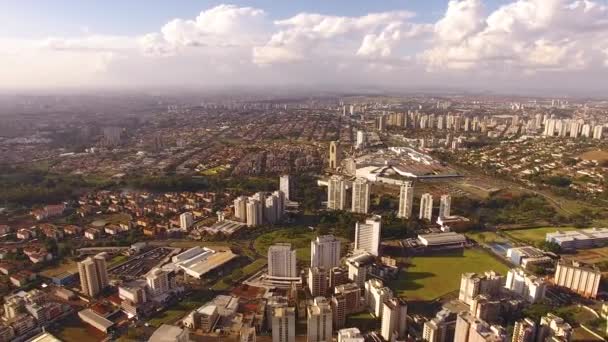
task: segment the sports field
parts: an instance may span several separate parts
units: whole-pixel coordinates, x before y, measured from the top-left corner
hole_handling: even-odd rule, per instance
[[[505,275],[509,268],[482,249],[465,249],[464,252],[456,251],[429,256],[421,256],[410,258],[411,265],[400,272],[398,279],[391,282],[388,286],[401,296],[405,296],[409,300],[432,300],[438,297],[445,295],[458,289],[462,273],[473,272],[478,273],[493,270],[501,274]]]
[[[507,230],[503,231],[505,236],[512,237],[516,239],[521,241],[525,241],[533,244],[535,243],[544,241],[547,233],[551,233],[559,230],[564,231],[574,230],[578,228],[572,227],[541,227],[537,228],[524,229],[512,230]]]

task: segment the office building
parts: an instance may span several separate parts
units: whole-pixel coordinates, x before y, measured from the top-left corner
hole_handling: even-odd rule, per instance
[[[313,297],[322,296],[326,296],[328,292],[328,275],[326,269],[322,267],[310,267],[308,275],[308,285],[310,293]]]
[[[456,322],[456,314],[447,309],[443,309],[438,312],[434,318],[424,323],[423,330],[423,340],[426,342],[450,342],[454,341],[454,337]]]
[[[332,322],[333,320],[333,315],[330,303],[325,297],[315,297],[313,305],[308,307],[307,330],[307,342],[332,342],[333,328]]]
[[[248,198],[245,196],[238,196],[234,201],[234,211],[235,219],[242,222],[246,222],[247,220],[247,204]]]
[[[296,265],[296,250],[291,248],[291,243],[278,243],[270,246],[268,250],[268,275],[272,277],[288,277],[292,278],[298,276]]]
[[[572,262],[564,261],[560,261],[557,265],[554,278],[555,285],[566,288],[586,298],[595,298],[597,295],[601,278],[601,271],[595,265],[586,265],[582,263],[574,261]]]
[[[481,275],[474,273],[464,273],[461,277],[461,283],[459,293],[459,300],[470,305],[474,298],[479,295],[484,295],[493,296],[498,293],[504,282],[504,277],[492,271],[488,271]]]
[[[528,303],[535,303],[543,299],[544,299],[547,285],[543,279],[532,275],[526,274],[524,270],[520,268],[512,269],[507,273],[505,288],[523,297]]]
[[[561,318],[551,313],[550,313],[545,316],[541,317],[540,324],[538,330],[537,341],[559,341],[568,342],[572,340],[573,328],[566,322]]]
[[[341,161],[342,149],[339,141],[333,141],[330,143],[329,156],[329,167],[332,169],[336,169],[340,167]]]
[[[342,177],[338,176],[332,176],[328,182],[328,193],[327,208],[333,210],[344,210],[346,203],[346,186],[344,181]]]
[[[357,222],[355,232],[355,245],[354,247],[355,251],[365,251],[375,256],[379,256],[379,252],[381,233],[381,216],[376,215],[371,218],[367,219],[364,223]]]
[[[553,233],[547,233],[545,241],[555,243],[563,249],[583,249],[587,248],[600,247],[608,243],[608,228],[590,228],[588,229],[566,231],[557,231]]]
[[[325,235],[323,236],[318,236],[313,240],[311,242],[311,267],[322,267],[329,269],[340,265],[341,247],[341,241],[332,235]]]
[[[535,342],[536,332],[536,324],[531,318],[525,318],[520,320],[515,323],[513,331],[512,342]]]
[[[401,185],[400,189],[399,202],[398,217],[408,219],[411,217],[412,213],[413,201],[414,189],[411,182],[408,182]]]
[[[158,296],[167,293],[172,287],[171,281],[169,276],[169,272],[160,268],[156,267],[149,271],[145,276],[148,287],[152,296]]]
[[[433,201],[433,197],[430,193],[426,193],[421,196],[419,219],[425,219],[429,221],[431,221],[432,217]]]
[[[366,179],[362,178],[358,178],[353,182],[352,191],[352,212],[359,213],[367,214],[369,210],[370,190],[370,184]]]
[[[292,196],[291,191],[291,185],[290,176],[288,175],[281,175],[280,178],[279,191],[280,191],[284,194],[284,198],[286,201],[290,201]]]
[[[188,212],[187,212],[180,214],[179,218],[180,220],[180,229],[186,231],[191,228],[194,222],[194,218],[192,213]]]
[[[90,297],[96,297],[108,284],[107,268],[105,256],[108,254],[104,253],[100,253],[93,257],[89,257],[78,263],[78,267],[81,285],[81,289],[84,294]]]
[[[393,293],[391,289],[385,286],[381,280],[373,278],[365,282],[365,300],[369,311],[377,318],[381,318],[383,313],[383,306],[385,301],[393,297]]]
[[[381,336],[387,341],[393,341],[405,339],[407,330],[407,304],[403,299],[399,298],[386,299],[384,303],[381,324]]]
[[[451,196],[446,194],[441,196],[440,201],[439,213],[439,217],[444,218],[448,217],[450,216],[451,206]]]
[[[273,310],[272,317],[272,342],[295,342],[295,322],[296,318],[295,313],[295,307],[278,307]]]
[[[248,198],[246,205],[246,223],[248,227],[253,227],[257,226],[262,225],[263,221],[263,206],[261,201],[257,199],[253,198]]]

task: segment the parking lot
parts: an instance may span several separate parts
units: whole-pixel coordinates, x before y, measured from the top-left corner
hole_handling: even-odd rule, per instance
[[[133,257],[124,263],[113,268],[109,272],[112,276],[117,277],[137,278],[146,273],[151,269],[159,264],[162,260],[179,251],[179,249],[164,247],[159,247],[145,253]]]

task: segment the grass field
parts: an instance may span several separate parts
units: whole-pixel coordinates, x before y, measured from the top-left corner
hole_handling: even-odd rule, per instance
[[[544,241],[547,233],[555,232],[557,230],[565,231],[578,229],[574,227],[540,227],[536,228],[503,231],[504,235],[512,237],[518,240],[525,241],[533,244],[535,243]]]
[[[254,243],[254,247],[257,252],[263,256],[267,255],[268,248],[271,244],[286,242],[291,243],[292,247],[296,249],[297,253],[297,257],[299,261],[310,261],[310,241],[315,238],[315,233],[302,227],[301,228],[285,229],[275,231],[264,234],[255,239]]]
[[[431,300],[449,293],[458,289],[462,273],[473,272],[482,272],[493,270],[505,275],[509,268],[496,259],[486,251],[481,249],[466,249],[463,253],[456,251],[437,255],[413,257],[410,261],[411,265],[406,269],[401,271],[397,280],[391,282],[388,286],[392,289],[400,296],[404,296],[409,299],[420,300]]]
[[[601,161],[608,160],[608,151],[600,150],[592,150],[581,154],[579,157],[584,160],[594,160]]]
[[[499,236],[495,232],[487,231],[476,232],[470,231],[472,232],[466,232],[465,235],[469,238],[474,240],[479,243],[505,242],[507,241],[507,239],[503,237]]]
[[[42,275],[49,278],[50,278],[66,272],[77,273],[78,271],[78,267],[76,262],[75,261],[71,261],[66,259],[66,261],[61,263],[61,264],[51,268],[46,269],[40,273]]]
[[[347,317],[346,326],[351,327],[355,327],[359,328],[363,332],[368,332],[380,329],[381,320],[368,313],[369,312],[359,313],[360,314],[352,315]]]
[[[210,292],[198,291],[186,296],[184,300],[170,307],[166,310],[156,314],[147,322],[154,327],[158,327],[163,324],[173,324],[185,316],[193,310],[198,308],[212,299],[215,296]]]

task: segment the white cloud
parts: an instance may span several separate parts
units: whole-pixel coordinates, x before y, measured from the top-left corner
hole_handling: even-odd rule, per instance
[[[327,83],[391,85],[449,85],[453,82],[465,86],[492,86],[524,81],[532,85],[542,85],[549,79],[568,77],[569,83],[597,78],[592,84],[602,84],[608,77],[608,6],[599,0],[513,0],[492,11],[487,11],[483,0],[452,0],[447,3],[443,16],[435,22],[422,22],[410,11],[400,10],[356,16],[327,15],[314,13],[300,13],[287,18],[272,21],[266,11],[257,8],[221,5],[206,9],[191,18],[177,18],[170,20],[156,31],[138,36],[112,36],[95,34],[86,29],[74,37],[53,37],[36,40],[4,39],[0,41],[0,63],[3,67],[0,87],[38,85],[157,85],[172,84],[213,86],[219,84],[282,84],[286,82],[320,84]]]

